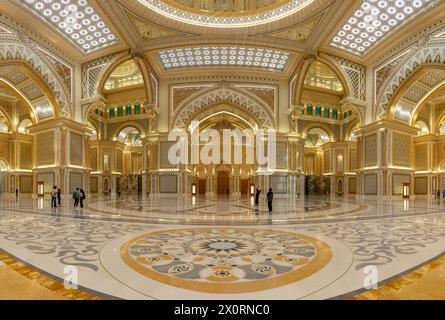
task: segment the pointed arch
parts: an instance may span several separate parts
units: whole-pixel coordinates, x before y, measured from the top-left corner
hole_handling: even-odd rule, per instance
[[[337,76],[341,82],[343,86],[345,97],[353,97],[353,88],[349,77],[340,65],[337,64],[335,60],[331,59],[324,55],[317,57],[311,56],[304,60],[302,64],[297,77],[294,81],[295,85],[293,89],[294,95],[292,101],[294,105],[300,105],[304,86],[304,82],[307,74],[312,63],[318,61],[328,66]]]
[[[400,91],[401,86],[411,77],[413,73],[420,69],[423,66],[445,64],[445,47],[440,45],[431,45],[429,46],[422,47],[418,50],[413,52],[405,61],[402,66],[399,67],[385,83],[385,85],[376,101],[375,110],[376,118],[381,119],[388,118],[394,110],[390,110],[394,104],[392,103],[395,94]]]
[[[104,87],[107,80],[114,70],[120,65],[130,60],[134,60],[140,71],[142,75],[144,83],[144,87],[146,96],[146,100],[148,104],[154,105],[156,102],[156,84],[153,83],[152,72],[151,67],[147,59],[143,55],[135,54],[127,54],[123,55],[118,55],[105,70],[101,74],[98,79],[97,92],[99,96],[104,96]]]
[[[250,119],[255,119],[254,122],[261,128],[276,128],[276,121],[267,106],[261,102],[243,93],[228,87],[221,87],[203,93],[186,102],[177,108],[179,109],[173,117],[170,125],[171,129],[183,129],[187,128],[187,124],[199,113],[203,110],[207,111],[216,110],[223,108],[229,108],[236,114],[242,113],[242,114]]]
[[[42,87],[48,93],[48,97],[53,105],[56,115],[71,118],[73,117],[71,100],[64,85],[54,73],[51,68],[47,65],[45,61],[30,48],[23,44],[13,41],[11,42],[4,42],[0,43],[0,62],[2,66],[10,66],[15,64],[21,66],[26,66],[25,70],[29,73],[30,77],[34,77],[34,80],[38,82],[40,87]]]

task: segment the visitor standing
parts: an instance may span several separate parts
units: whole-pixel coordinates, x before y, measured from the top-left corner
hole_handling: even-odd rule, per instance
[[[58,205],[60,208],[61,204],[61,190],[59,187],[57,190],[57,199]]]
[[[274,195],[272,191],[272,188],[270,188],[268,193],[267,194],[267,199],[269,212],[272,212],[273,197]]]
[[[76,189],[73,194],[74,206],[76,208],[78,207],[79,201],[79,188],[76,188]]]
[[[82,208],[84,207],[83,202],[84,201],[86,197],[85,193],[83,189],[80,189],[79,196],[80,203],[80,207]]]
[[[51,207],[57,207],[57,201],[56,203],[57,197],[57,188],[58,187],[54,186],[51,192]]]
[[[261,192],[262,191],[258,188],[256,189],[255,200],[255,205],[258,206],[259,206],[259,199]]]

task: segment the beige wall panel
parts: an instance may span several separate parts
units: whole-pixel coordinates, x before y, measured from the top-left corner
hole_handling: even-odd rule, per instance
[[[426,195],[428,191],[428,178],[426,177],[416,177],[415,179],[415,183],[414,190],[416,195]]]
[[[19,180],[20,184],[20,193],[33,193],[33,177],[31,176],[20,176]]]
[[[410,175],[400,174],[393,174],[392,177],[392,194],[395,195],[403,195],[403,184],[406,183],[410,183]]]
[[[73,165],[83,166],[82,160],[83,158],[83,151],[82,153],[83,147],[83,139],[82,135],[79,134],[74,132],[70,132],[70,163]]]
[[[324,173],[328,173],[331,172],[331,154],[330,150],[326,150],[328,151],[324,151],[323,162],[323,171]]]
[[[5,159],[8,163],[10,166],[10,143],[7,141],[0,141],[0,157]]]
[[[393,165],[398,166],[407,167],[411,167],[411,137],[408,135],[398,133],[394,132],[393,135]]]
[[[364,175],[364,191],[365,195],[377,195],[377,174],[366,174],[368,175]]]
[[[355,178],[349,178],[349,193],[352,194],[356,194],[357,192],[357,179]]]
[[[98,177],[90,177],[90,193],[98,193]]]
[[[20,142],[20,169],[28,169],[26,170],[32,169],[33,165],[32,143],[24,142]]]
[[[285,142],[277,142],[276,145],[276,168],[279,169],[288,169],[288,156],[287,143]]]
[[[349,171],[354,171],[358,169],[358,157],[357,150],[353,149],[349,150]]]
[[[176,175],[160,175],[159,178],[159,189],[161,194],[173,194],[178,192],[178,179]]]
[[[98,162],[97,164],[98,156],[98,148],[90,148],[90,165],[93,172],[97,172],[98,170]]]
[[[73,193],[76,189],[77,188],[83,188],[83,177],[81,173],[77,173],[71,172],[70,175],[70,193]]]
[[[164,169],[172,168],[176,168],[176,165],[171,164],[168,158],[168,154],[170,147],[176,142],[165,141],[161,141],[160,144],[160,167]]]
[[[270,176],[269,179],[269,184],[270,188],[272,188],[274,193],[277,194],[287,194],[288,184],[287,176],[280,176],[276,175],[278,176]]]
[[[51,131],[52,132],[48,132],[37,134],[36,138],[37,146],[36,145],[37,151],[37,165],[41,166],[44,165],[50,165],[54,164],[55,160],[55,133]]]
[[[365,137],[365,167],[377,166],[377,137],[376,133],[371,135]]]
[[[116,168],[117,172],[123,172],[123,151],[120,149],[116,149]]]
[[[55,184],[55,180],[54,173],[40,173],[42,174],[37,174],[37,182],[43,182],[44,184],[44,192],[48,194],[49,193],[50,193],[52,189]]]
[[[428,170],[428,145],[426,144],[421,144],[423,145],[419,145],[415,146],[415,169],[418,171],[424,171]]]

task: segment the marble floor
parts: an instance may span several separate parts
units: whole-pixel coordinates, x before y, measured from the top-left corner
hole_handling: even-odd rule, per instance
[[[102,196],[87,199],[85,207],[74,209],[68,198],[60,208],[52,209],[48,199],[0,197],[0,299],[17,298],[17,289],[28,293],[21,298],[39,299],[273,299],[445,299],[445,294],[434,289],[441,283],[445,283],[445,265],[443,257],[445,249],[445,203],[432,199],[396,200],[312,197],[301,199],[284,198],[275,200],[273,213],[269,214],[264,202],[257,208],[251,198],[233,199],[226,197],[214,199],[192,199],[123,197],[119,199]]]

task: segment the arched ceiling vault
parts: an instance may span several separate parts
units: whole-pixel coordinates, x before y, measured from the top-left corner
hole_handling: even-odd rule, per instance
[[[387,114],[387,118],[391,120],[393,119],[407,123],[411,125],[415,124],[418,114],[427,104],[427,102],[443,89],[445,82],[445,66],[443,65],[430,63],[420,67],[407,79],[403,83],[391,99],[389,105],[391,105]]]

